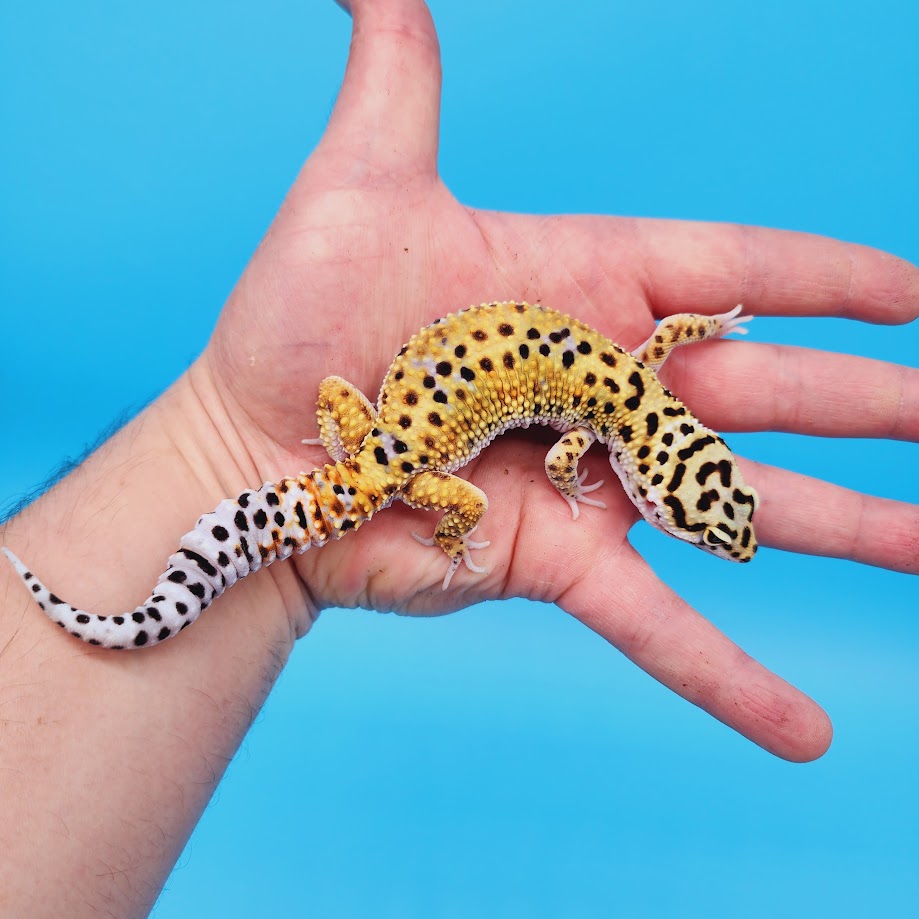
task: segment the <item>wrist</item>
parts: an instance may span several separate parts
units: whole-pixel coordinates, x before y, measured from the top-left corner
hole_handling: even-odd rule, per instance
[[[290,652],[299,623],[306,620],[304,589],[292,566],[277,565],[236,585],[182,635],[138,652],[111,652],[87,646],[54,626],[35,605],[4,559],[0,567],[0,660],[4,677],[0,691],[0,770],[6,777],[0,788],[0,889],[9,914],[43,916],[83,913],[87,908],[133,916],[145,915]],[[53,489],[0,529],[0,543],[9,545],[61,598],[102,615],[132,610],[156,580],[183,533],[227,494],[238,494],[259,469],[235,443],[233,428],[206,376],[197,366]]]
[[[135,608],[149,592],[184,533],[191,529],[198,517],[216,507],[220,500],[261,484],[265,477],[264,465],[246,449],[247,435],[223,400],[203,362],[199,361],[159,398],[51,490],[0,529],[0,544],[10,546],[58,596],[89,612],[116,615]],[[218,601],[219,628],[255,629],[275,651],[280,640],[286,656],[295,637],[305,633],[314,616],[306,592],[293,566],[277,565],[239,585]],[[49,625],[32,605],[16,625],[41,632]],[[207,612],[194,629],[186,631],[183,642],[196,631],[209,632]],[[12,639],[9,616],[6,623],[0,621],[0,634]],[[0,578],[12,574],[1,558]],[[246,623],[247,614],[255,617],[258,623]]]

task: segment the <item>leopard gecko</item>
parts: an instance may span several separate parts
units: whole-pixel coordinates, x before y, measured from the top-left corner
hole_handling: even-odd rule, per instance
[[[482,573],[469,554],[489,544],[470,539],[489,503],[482,490],[454,474],[504,430],[546,424],[563,434],[544,460],[547,476],[578,518],[580,504],[605,507],[592,496],[603,480],[587,485],[578,463],[595,440],[608,446],[610,464],[641,515],[656,528],[725,559],[748,562],[758,547],[751,527],[758,496],[745,482],[723,438],[702,425],[661,383],[656,373],[674,347],[747,330],[739,307],[720,315],[678,314],[662,320],[650,338],[630,354],[583,323],[552,309],[520,302],[494,302],[451,314],[420,331],[399,352],[385,376],[376,406],[347,381],[333,375],[321,382],[318,400],[319,438],[334,462],[223,501],[182,538],[149,597],[133,611],[119,615],[89,614],[53,595],[9,549],[3,549],[36,602],[64,630],[92,645],[125,650],[154,645],[180,632],[237,580],[274,562],[342,537],[399,498],[410,507],[443,511],[432,537],[418,540],[443,551],[449,560],[442,586],[445,591],[460,565]]]

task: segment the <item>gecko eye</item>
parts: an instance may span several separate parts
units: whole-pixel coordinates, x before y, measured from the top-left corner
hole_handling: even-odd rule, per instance
[[[723,546],[729,544],[729,540],[726,535],[712,527],[707,527],[703,534],[703,541],[710,546]]]

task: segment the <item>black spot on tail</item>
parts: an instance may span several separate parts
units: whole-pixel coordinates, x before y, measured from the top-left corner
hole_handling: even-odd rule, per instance
[[[183,548],[178,550],[190,560],[195,562],[201,571],[207,575],[212,577],[217,575],[217,569],[203,556],[191,550]],[[258,513],[265,513],[261,511]]]

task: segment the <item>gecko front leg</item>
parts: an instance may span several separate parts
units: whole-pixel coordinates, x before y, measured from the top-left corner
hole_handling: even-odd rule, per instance
[[[744,324],[754,317],[741,315],[742,305],[738,306],[728,312],[711,316],[687,313],[671,315],[661,320],[650,337],[630,353],[647,367],[655,371],[659,370],[674,348],[726,336],[733,333],[746,334],[749,330]]]
[[[598,489],[604,484],[602,479],[588,486],[583,485],[588,470],[578,474],[578,462],[596,439],[596,434],[587,427],[580,427],[566,433],[547,454],[545,461],[546,472],[549,479],[569,505],[574,520],[579,517],[579,504],[585,504],[605,509],[606,505],[601,501],[584,496]]]

